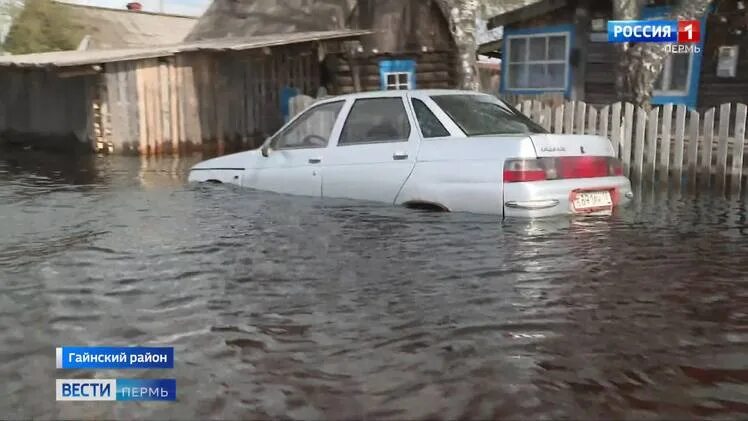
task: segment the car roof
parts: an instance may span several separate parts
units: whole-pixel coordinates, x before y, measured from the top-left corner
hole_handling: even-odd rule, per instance
[[[339,95],[330,97],[323,99],[326,101],[347,99],[351,98],[355,99],[364,98],[371,98],[391,96],[397,96],[403,93],[416,93],[424,95],[453,95],[457,94],[470,95],[491,95],[487,93],[477,91],[450,89],[415,89],[411,90],[384,90],[361,92]]]

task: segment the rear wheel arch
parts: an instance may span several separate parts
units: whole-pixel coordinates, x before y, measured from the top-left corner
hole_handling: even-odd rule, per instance
[[[412,200],[402,203],[402,206],[412,209],[428,210],[432,211],[443,212],[450,212],[449,208],[442,204],[436,202],[423,200]]]

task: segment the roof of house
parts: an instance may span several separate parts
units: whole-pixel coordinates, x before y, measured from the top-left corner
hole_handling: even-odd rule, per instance
[[[84,37],[88,36],[88,49],[108,49],[167,45],[182,42],[197,22],[197,17],[127,10],[124,6],[127,1],[123,1],[123,9],[116,9],[75,4],[58,1],[56,3],[67,9],[68,13],[83,30]]]
[[[151,58],[172,56],[177,53],[199,51],[240,51],[315,41],[338,39],[353,38],[370,33],[371,31],[349,30],[302,32],[286,34],[278,34],[245,38],[227,38],[181,43],[170,45],[122,49],[62,51],[17,55],[0,56],[0,67],[17,67],[56,68],[98,64]]]
[[[230,36],[241,36],[300,31],[314,31],[345,28],[349,18],[357,7],[362,6],[365,2],[357,0],[214,0],[190,33],[187,39],[192,40]],[[542,0],[481,0],[479,14],[486,18],[510,12]],[[378,0],[377,7],[378,13],[391,9],[397,10],[402,8],[403,0]],[[462,0],[436,0],[444,13],[452,7],[459,7]]]
[[[553,11],[566,5],[567,0],[507,0],[503,8],[497,8],[493,10],[487,11],[486,15],[488,19],[488,29],[502,26],[511,23],[541,15]]]

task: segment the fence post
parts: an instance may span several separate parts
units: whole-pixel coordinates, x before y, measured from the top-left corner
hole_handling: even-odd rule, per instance
[[[621,128],[622,123],[621,118],[621,104],[622,103],[618,102],[613,105],[611,111],[612,111],[611,122],[611,139],[613,143],[614,149],[618,157],[622,158],[622,132]]]
[[[586,130],[585,131],[586,115],[586,104],[582,101],[577,101],[575,109],[576,116],[576,120],[574,129],[576,130],[578,134],[585,134]]]
[[[631,172],[631,159],[633,123],[634,106],[630,103],[626,103],[624,108],[625,108],[623,128],[622,161],[623,161],[624,175],[630,176]]]
[[[558,134],[563,133],[563,119],[565,107],[565,104],[561,104],[555,109],[554,124],[554,129],[553,133]]]
[[[673,157],[673,161],[671,166],[675,179],[675,185],[679,192],[680,191],[682,182],[683,168],[684,146],[685,125],[686,107],[683,105],[678,105],[676,109],[675,132],[675,138],[674,145],[675,149]]]
[[[694,110],[690,112],[689,127],[688,159],[689,177],[689,188],[695,188],[697,178],[698,166],[698,156],[699,134],[699,128],[700,114]]]
[[[650,111],[647,134],[647,144],[648,148],[646,156],[645,175],[653,185],[656,180],[655,176],[656,172],[656,155],[659,133],[659,107],[655,107]]]
[[[541,125],[543,124],[542,117],[543,117],[542,112],[542,110],[544,106],[542,102],[540,101],[534,101],[532,105],[531,116],[532,119],[536,122]]]
[[[712,155],[714,128],[714,120],[715,108],[711,108],[704,115],[703,137],[702,154],[702,170],[706,176],[704,181],[706,186],[710,185],[711,177]]]
[[[594,107],[590,107],[588,114],[588,124],[586,133],[592,135],[597,135],[597,122],[598,112]]]
[[[727,103],[720,106],[719,129],[719,133],[716,168],[716,187],[720,192],[724,192],[726,173],[726,167],[728,148],[729,124],[731,108],[731,103]]]
[[[645,110],[637,106],[636,130],[633,147],[634,155],[634,159],[633,174],[635,179],[640,183],[642,179],[643,160],[645,144],[644,145],[646,127],[648,123],[647,120],[647,114]]]
[[[746,116],[748,108],[745,104],[739,103],[736,107],[736,117],[734,133],[733,153],[732,160],[731,189],[735,194],[740,195],[742,184],[742,174],[745,144]]]
[[[611,139],[608,132],[609,114],[609,106],[606,106],[601,109],[599,115],[600,125],[598,134],[602,136]],[[614,150],[616,155],[618,155],[617,145],[613,143]],[[612,138],[611,141],[612,143]]]
[[[672,111],[672,104],[667,104],[663,106],[662,123],[659,160],[658,171],[661,177],[661,182],[667,182],[669,174],[670,145],[671,139]]]
[[[570,101],[565,108],[564,123],[564,129],[563,134],[573,134],[574,126],[574,116],[576,103],[574,101]]]
[[[549,132],[551,132],[552,122],[552,108],[549,106],[545,106],[543,109],[543,128],[547,130]]]

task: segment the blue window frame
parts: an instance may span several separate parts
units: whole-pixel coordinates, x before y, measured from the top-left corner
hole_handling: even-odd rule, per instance
[[[574,44],[574,33],[572,24],[514,30],[505,29],[503,35],[501,82],[500,87],[501,93],[526,94],[539,94],[551,92],[561,92],[568,97],[571,91],[572,69],[570,62],[571,50]]]
[[[670,103],[683,104],[691,108],[695,108],[697,104],[699,83],[706,32],[706,20],[709,10],[701,19],[701,42],[694,44],[699,48],[699,52],[688,54],[670,54],[666,61],[662,72],[655,84],[651,101],[652,104],[658,105]],[[653,6],[642,8],[642,19],[660,19],[670,14],[672,6]]]
[[[396,90],[415,89],[415,60],[403,59],[401,60],[381,60],[379,63],[381,90]]]

